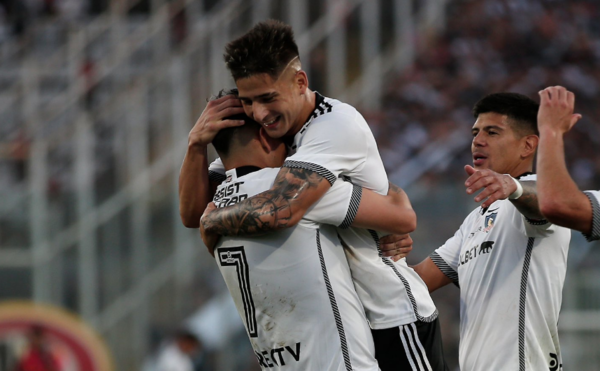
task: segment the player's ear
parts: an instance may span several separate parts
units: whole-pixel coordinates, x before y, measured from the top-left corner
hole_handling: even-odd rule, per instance
[[[300,92],[300,94],[305,94],[308,88],[308,78],[306,72],[302,70],[300,70],[296,72],[295,79],[295,83],[298,88],[299,88]]]
[[[522,157],[525,158],[534,155],[537,149],[539,138],[537,135],[528,135],[524,137],[524,139],[522,151]]]

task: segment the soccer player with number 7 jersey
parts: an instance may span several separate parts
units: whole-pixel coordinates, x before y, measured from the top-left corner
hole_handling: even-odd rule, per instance
[[[233,236],[272,233],[296,225],[321,197],[342,177],[385,196],[388,192],[388,180],[373,135],[361,114],[352,106],[324,96],[309,89],[307,75],[302,69],[297,47],[290,27],[279,22],[269,21],[257,25],[242,37],[229,43],[224,57],[239,90],[239,100],[222,101],[219,107],[222,113],[205,122],[200,120],[190,134],[190,140],[198,135],[206,138],[217,127],[234,126],[242,123],[223,119],[239,109],[238,102],[245,113],[263,126],[269,137],[285,139],[291,151],[270,189],[230,206],[206,211],[201,221],[205,241],[214,240],[214,235]],[[350,228],[338,230],[343,241],[355,289],[365,310],[374,338],[377,362],[382,370],[446,370],[436,309],[422,280],[402,259],[396,262],[381,256],[380,245],[383,239],[373,230]],[[194,225],[210,194],[207,179],[205,148],[189,146],[180,177],[180,207],[185,225]],[[388,237],[395,244],[401,244],[406,235]],[[223,173],[223,167],[212,163],[212,174]]]
[[[349,267],[335,227],[346,223],[396,232],[413,230],[416,219],[406,195],[392,184],[389,197],[341,181],[335,183],[298,224],[290,228],[259,236],[222,237],[215,247],[214,256],[243,321],[260,366],[264,369],[305,370],[379,370],[374,354],[374,346],[364,311],[352,283]],[[216,207],[233,205],[270,188],[286,156],[286,148],[280,140],[268,137],[260,125],[246,117],[246,125],[221,130],[212,141],[226,168],[226,178],[218,187],[214,197]]]

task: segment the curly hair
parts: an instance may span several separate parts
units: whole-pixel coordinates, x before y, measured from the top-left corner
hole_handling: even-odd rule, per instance
[[[239,38],[228,43],[225,49],[224,59],[227,66],[231,73],[234,80],[249,77],[256,74],[266,73],[275,79],[278,78],[281,73],[292,59],[299,57],[298,47],[294,39],[294,35],[291,27],[285,23],[275,20],[270,20],[256,24],[249,32]]]

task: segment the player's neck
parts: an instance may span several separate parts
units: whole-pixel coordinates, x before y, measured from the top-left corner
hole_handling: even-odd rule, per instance
[[[507,173],[510,175],[515,178],[527,173],[532,173],[533,171],[533,165],[532,161],[524,161],[509,172]]]
[[[243,155],[237,154],[233,154],[225,158],[221,159],[223,163],[224,167],[226,171],[247,166],[262,168],[269,167],[267,161],[254,153],[248,152]]]
[[[296,121],[292,130],[285,135],[287,136],[293,136],[300,131],[313,112],[316,108],[316,96],[314,91],[307,88],[302,109]]]

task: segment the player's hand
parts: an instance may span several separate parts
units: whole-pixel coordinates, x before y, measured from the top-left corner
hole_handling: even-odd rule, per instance
[[[380,239],[380,249],[383,256],[390,257],[393,261],[397,261],[407,256],[412,251],[412,247],[413,241],[409,234],[405,234],[399,235],[394,234],[385,236]]]
[[[244,120],[224,120],[224,118],[237,114],[244,113],[244,110],[239,99],[232,95],[228,95],[209,102],[195,124],[188,136],[188,145],[197,145],[205,148],[214,138],[220,130],[229,127],[240,126],[244,124]]]
[[[469,177],[465,182],[466,192],[471,195],[481,190],[481,191],[474,199],[475,202],[485,201],[481,205],[481,207],[487,208],[494,202],[498,200],[507,199],[512,193],[516,191],[517,187],[513,179],[508,175],[500,174],[488,169],[478,170],[469,165],[465,165],[465,169]]]
[[[214,202],[210,202],[207,206],[201,218],[200,223],[200,231],[202,239],[210,254],[214,257],[214,248],[218,242],[221,236],[218,234],[206,231],[204,225],[203,221],[204,217],[212,212],[217,208]]]
[[[540,107],[538,113],[538,125],[540,132],[550,130],[562,135],[570,130],[582,116],[579,114],[574,113],[575,95],[571,92],[561,86],[549,87],[539,92],[540,98]]]

